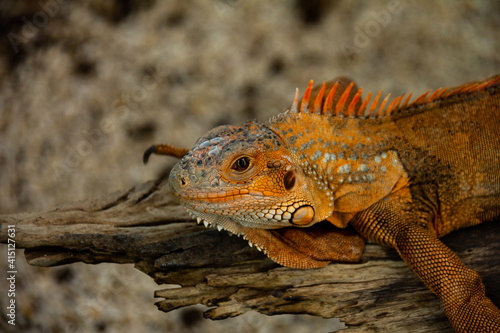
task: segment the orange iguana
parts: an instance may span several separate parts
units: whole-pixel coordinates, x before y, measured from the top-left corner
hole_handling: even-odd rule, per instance
[[[399,96],[387,107],[388,96],[379,104],[380,91],[369,107],[370,93],[363,103],[361,97],[362,89],[358,89],[350,80],[343,78],[312,88],[312,80],[299,104],[298,91],[290,109],[265,123],[253,121],[240,126],[219,126],[199,139],[194,148],[189,151],[166,145],[154,145],[144,153],[144,162],[152,153],[184,157],[171,171],[169,181],[173,194],[200,222],[240,235],[279,264],[296,268],[322,267],[333,261],[359,261],[365,238],[396,249],[405,262],[442,301],[446,314],[457,332],[500,332],[500,311],[486,296],[480,276],[462,264],[457,256],[437,238],[456,230],[500,217],[500,75],[487,80],[463,85],[452,89],[439,89],[430,95],[426,93],[409,104],[410,97]],[[325,228],[323,224],[312,225],[326,219],[338,228]]]

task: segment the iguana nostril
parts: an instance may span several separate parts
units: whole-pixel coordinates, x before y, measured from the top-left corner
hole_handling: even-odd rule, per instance
[[[179,174],[183,171],[182,163],[177,163],[172,169],[170,173],[169,178],[168,180],[171,192],[175,195],[179,194],[179,190],[184,190],[189,184],[189,178],[188,176]]]

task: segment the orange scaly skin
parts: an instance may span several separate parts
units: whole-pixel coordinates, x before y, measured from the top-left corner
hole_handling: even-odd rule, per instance
[[[486,296],[480,276],[462,264],[457,256],[442,243],[438,238],[454,230],[500,217],[500,75],[487,80],[468,84],[452,89],[439,89],[430,95],[426,93],[409,104],[410,97],[398,96],[389,105],[386,97],[379,106],[379,92],[372,104],[361,100],[361,91],[350,80],[342,78],[312,89],[312,81],[299,104],[298,91],[290,109],[265,123],[250,122],[241,126],[219,126],[203,136],[172,170],[169,181],[173,193],[188,210],[204,223],[242,236],[276,262],[289,267],[302,268],[321,267],[333,261],[359,261],[365,238],[396,249],[408,265],[441,300],[448,318],[457,332],[500,332],[500,312]],[[145,155],[146,160],[151,153],[167,153],[171,150],[150,148]]]

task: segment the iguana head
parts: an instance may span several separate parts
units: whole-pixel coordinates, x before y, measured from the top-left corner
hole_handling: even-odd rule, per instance
[[[296,162],[294,157],[279,136],[267,126],[258,122],[249,122],[241,126],[221,126],[214,129],[198,140],[196,144],[171,171],[169,181],[172,193],[188,211],[207,227],[216,227],[220,230],[224,229],[243,238],[276,262],[288,267],[303,268],[323,267],[331,261],[357,261],[362,254],[363,240],[360,236],[347,230],[337,230],[329,223],[312,225],[325,219],[331,211],[327,195],[323,192],[314,193],[317,186],[312,179],[306,176]],[[170,146],[154,146],[145,153],[145,161],[152,152],[174,155]],[[337,246],[341,243],[347,243],[351,244],[344,247],[340,254]]]
[[[239,126],[219,126],[200,138],[196,144],[171,171],[169,181],[173,193],[186,208],[197,217],[208,224],[240,233],[238,227],[273,229],[291,226],[309,226],[328,217],[328,209],[323,209],[326,196],[312,194],[315,184],[305,176],[280,137],[265,125],[256,121]]]

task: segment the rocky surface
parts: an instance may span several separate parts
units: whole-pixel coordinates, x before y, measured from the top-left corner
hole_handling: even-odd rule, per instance
[[[219,124],[239,124],[249,119],[265,120],[288,107],[297,86],[303,91],[310,78],[319,82],[341,75],[348,75],[366,90],[390,92],[394,95],[413,90],[417,94],[430,89],[459,84],[500,73],[499,3],[494,1],[473,2],[393,1],[251,1],[247,0],[175,1],[87,1],[44,0],[36,1],[5,1],[0,4],[0,141],[0,213],[43,210],[64,202],[93,197],[167,174],[175,159],[153,157],[147,167],[142,165],[142,153],[150,144],[162,142],[189,147],[206,131]],[[254,314],[231,320],[215,323],[201,319],[199,309],[195,308],[165,314],[156,310],[152,293],[157,288],[149,278],[129,266],[77,264],[59,268],[43,269],[27,266],[18,251],[17,303],[17,326],[0,326],[11,332],[115,332],[119,331],[218,332],[222,331],[263,332],[305,327],[304,332],[332,330],[333,324],[329,321],[299,317],[269,318]],[[0,266],[5,272],[6,259],[0,258]],[[0,287],[1,295],[6,295],[3,283]],[[2,296],[0,306],[6,305]]]

